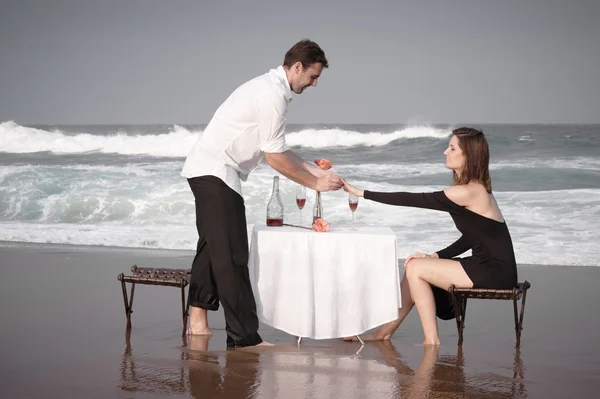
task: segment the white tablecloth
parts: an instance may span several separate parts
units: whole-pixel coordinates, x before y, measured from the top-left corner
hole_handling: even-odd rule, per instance
[[[401,303],[398,266],[396,251],[396,236],[389,227],[362,227],[355,231],[337,228],[325,233],[320,233],[305,229],[290,227],[272,227],[256,224],[253,229],[251,242],[249,265],[250,278],[257,305],[258,318],[266,324],[295,336],[319,339],[337,338],[356,335],[397,318],[397,313]]]

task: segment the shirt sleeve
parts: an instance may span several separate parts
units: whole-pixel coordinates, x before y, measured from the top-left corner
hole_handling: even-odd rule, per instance
[[[462,254],[471,248],[471,246],[467,239],[463,235],[455,242],[449,246],[437,252],[440,259],[451,259],[457,256]]]
[[[439,191],[430,193],[419,193],[397,192],[383,193],[385,192],[376,192],[365,190],[364,193],[364,198],[378,202],[391,205],[412,207],[443,211],[454,213],[461,207],[447,198],[443,191]]]
[[[272,153],[280,153],[288,150],[285,140],[286,115],[287,111],[287,103],[282,94],[271,91],[265,93],[257,98],[256,105],[258,116],[258,127],[260,139],[260,148],[263,152]]]

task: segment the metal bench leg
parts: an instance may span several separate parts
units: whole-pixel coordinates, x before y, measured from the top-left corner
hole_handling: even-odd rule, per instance
[[[182,315],[183,329],[182,336],[186,336],[187,322],[187,312],[185,300],[185,286],[182,280],[181,289],[181,295]]]
[[[183,320],[184,325],[183,330],[183,336],[185,336],[187,332],[187,326],[189,317],[190,299],[190,291],[188,286],[188,290],[187,301],[185,302],[185,306],[183,315],[184,321]],[[182,305],[183,303],[183,299],[185,286],[183,287],[182,288]]]
[[[529,284],[526,280],[523,286],[523,293],[521,301],[521,309],[519,317],[517,323],[517,311],[516,300],[514,301],[515,315],[516,340],[516,348],[520,348],[520,342],[521,334],[523,327],[523,323],[524,313],[526,298],[527,291],[529,287]]]
[[[518,348],[520,343],[520,331],[519,318],[517,304],[517,298],[513,297],[514,320],[515,325],[516,341],[516,348]]]
[[[458,345],[462,345],[463,341],[463,331],[465,327],[466,311],[467,302],[467,298],[463,298],[461,302],[461,310],[462,318],[461,316],[460,336],[460,344]]]
[[[132,326],[131,321],[132,306],[134,295],[135,283],[131,283],[131,293],[128,302],[128,297],[127,292],[126,285],[124,281],[121,281],[122,290],[124,302],[125,311],[127,320],[127,327],[126,325],[127,330],[130,330]]]
[[[456,321],[458,333],[458,346],[462,345],[463,341],[464,322],[466,314],[466,305],[467,299],[465,298],[459,299],[454,292],[454,286],[451,286],[449,290],[450,294],[451,294],[453,303]]]

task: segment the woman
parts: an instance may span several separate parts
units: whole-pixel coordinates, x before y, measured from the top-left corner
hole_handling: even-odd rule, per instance
[[[402,306],[397,320],[381,326],[376,332],[362,337],[368,340],[389,340],[414,305],[417,307],[423,328],[426,345],[439,345],[436,315],[436,301],[441,307],[443,295],[434,295],[435,286],[446,290],[452,285],[463,288],[511,289],[517,284],[517,271],[513,247],[509,231],[492,192],[489,171],[489,147],[484,134],[476,129],[463,127],[453,131],[448,147],[444,152],[447,168],[453,170],[454,184],[442,191],[430,193],[408,193],[404,192],[388,193],[375,192],[359,189],[345,182],[344,190],[351,194],[375,201],[391,205],[415,207],[449,212],[462,236],[456,242],[444,249],[432,254],[417,253],[409,256],[404,263],[405,273],[401,283]],[[471,249],[472,257],[453,258]]]

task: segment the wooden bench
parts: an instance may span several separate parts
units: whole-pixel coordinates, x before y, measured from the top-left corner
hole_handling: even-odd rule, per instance
[[[136,284],[176,287],[181,289],[182,312],[183,324],[183,336],[186,332],[189,307],[189,291],[186,302],[185,295],[185,287],[189,284],[191,276],[191,269],[146,268],[135,265],[130,268],[133,275],[127,276],[122,273],[116,277],[121,283],[125,309],[127,320],[127,330],[131,330],[131,317],[134,294]],[[129,298],[127,292],[126,283],[131,283],[131,290]]]
[[[516,347],[519,348],[522,328],[527,290],[532,286],[527,280],[522,283],[518,283],[516,287],[512,289],[502,289],[504,290],[492,289],[458,288],[453,285],[448,290],[452,297],[458,332],[458,345],[462,345],[463,341],[463,332],[466,313],[466,309],[467,299],[471,298],[478,299],[509,300],[513,301],[515,327],[516,337]],[[518,311],[517,302],[521,300],[520,314]]]

